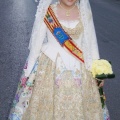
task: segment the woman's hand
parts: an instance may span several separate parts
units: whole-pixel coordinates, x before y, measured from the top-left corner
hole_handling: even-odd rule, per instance
[[[102,80],[102,81],[99,86],[99,87],[103,87],[104,85],[104,80]]]
[[[97,86],[102,87],[104,86],[104,80],[101,80],[101,82],[98,86],[98,79],[96,79]]]

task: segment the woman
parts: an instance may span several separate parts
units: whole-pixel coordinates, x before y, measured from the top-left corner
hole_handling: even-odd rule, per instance
[[[9,117],[9,120],[110,120],[106,105],[102,108],[99,94],[97,85],[90,72],[92,61],[99,58],[99,54],[98,49],[94,27],[93,23],[91,10],[90,5],[88,0],[80,0],[82,1],[74,0],[61,0],[55,3],[51,0],[40,0],[32,33],[29,47],[30,51],[29,55],[22,74],[15,97]],[[102,82],[99,87],[103,87],[103,82]],[[54,3],[51,5],[49,4]]]

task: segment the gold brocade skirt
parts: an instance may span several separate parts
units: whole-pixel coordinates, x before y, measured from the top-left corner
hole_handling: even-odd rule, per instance
[[[41,57],[39,57],[39,60],[37,69],[36,74],[34,77],[34,89],[33,87],[31,98],[30,98],[28,107],[24,113],[22,117],[22,120],[103,120],[103,111],[101,105],[100,97],[99,95],[98,88],[95,81],[92,77],[91,73],[86,70],[83,64],[81,66],[81,73],[80,75],[80,71],[78,71],[74,73],[72,71],[68,70],[60,70],[60,69],[56,67],[56,63],[52,62],[46,55],[42,53]],[[33,76],[31,75],[29,79],[33,78]],[[57,59],[60,59],[60,56],[58,56]],[[73,77],[76,76],[78,77]]]

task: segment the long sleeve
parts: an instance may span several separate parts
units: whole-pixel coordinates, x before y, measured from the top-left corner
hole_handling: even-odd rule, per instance
[[[99,53],[98,44],[96,36],[95,27],[94,29],[94,24],[93,20],[90,20],[89,27],[92,31],[92,34],[90,34],[91,41],[90,39],[91,43],[90,41],[90,48],[92,55],[91,53],[92,57],[92,60],[95,60],[100,58]],[[92,18],[91,17],[91,19],[92,19]]]
[[[95,30],[94,25],[93,18],[91,17],[88,24],[89,33],[88,36],[88,55],[87,53],[88,59],[88,69],[91,70],[91,65],[92,67],[93,60],[99,59],[100,58],[99,53],[98,44]]]
[[[27,69],[25,71],[25,76],[27,76],[28,77],[36,61],[36,60],[38,57],[40,53],[41,48],[45,37],[46,35],[47,28],[44,22],[41,23],[42,28],[41,26],[39,30],[38,28],[35,34],[34,41],[33,41],[31,46],[30,51],[28,58],[28,62],[27,60],[28,64]]]

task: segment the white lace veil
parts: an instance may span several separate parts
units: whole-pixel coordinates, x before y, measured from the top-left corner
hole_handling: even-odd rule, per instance
[[[80,0],[80,2],[78,2],[78,5],[80,9],[81,17],[84,28],[84,39],[82,45],[83,43],[83,51],[84,55],[85,63],[87,69],[90,69],[91,65],[93,59],[99,59],[99,55],[97,43],[96,37],[95,30],[93,22],[93,18],[90,5],[89,0]],[[28,67],[26,71],[26,76],[29,76],[31,70],[33,66],[35,61],[39,54],[39,39],[35,37],[39,34],[39,37],[44,37],[45,40],[45,36],[43,36],[44,32],[43,25],[42,25],[45,13],[46,13],[48,6],[52,3],[59,0],[40,0],[39,2],[39,6],[38,4],[37,9],[35,21],[34,23],[32,32],[30,41],[29,46],[30,53],[28,59]],[[34,0],[36,1],[38,0]]]
[[[39,30],[43,27],[39,24],[37,23],[42,23],[46,12],[48,7],[54,0],[40,0],[38,6],[37,7],[36,16],[35,14],[35,19],[33,27],[31,36],[28,49],[31,50],[31,48],[33,44],[36,40],[35,39],[37,32],[41,32]],[[35,2],[39,2],[36,0],[35,0]]]

